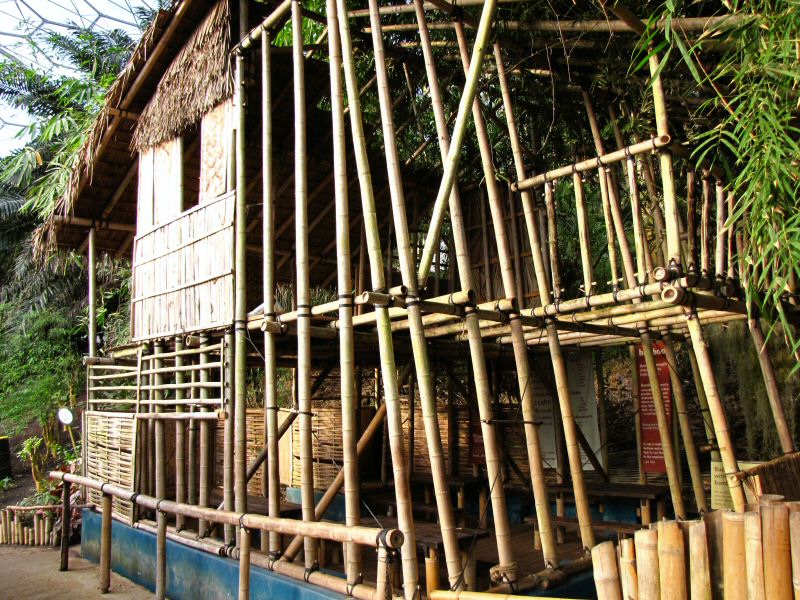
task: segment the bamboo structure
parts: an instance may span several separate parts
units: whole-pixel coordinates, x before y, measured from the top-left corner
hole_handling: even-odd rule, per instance
[[[69,188],[71,214],[57,219],[62,235],[88,253],[90,315],[82,478],[62,474],[67,528],[70,484],[87,487],[87,502],[123,525],[156,535],[156,596],[166,597],[168,540],[239,561],[238,597],[249,598],[254,565],[357,598],[427,597],[479,597],[482,589],[505,593],[560,583],[592,560],[599,598],[713,597],[788,597],[795,579],[792,504],[747,505],[744,486],[791,486],[794,444],[760,322],[740,282],[746,219],[720,169],[693,160],[681,122],[703,126],[683,105],[700,103],[708,89],[685,94],[685,81],[663,71],[656,52],[645,65],[651,77],[601,78],[596,65],[618,66],[603,47],[609,32],[644,34],[667,23],[644,21],[619,3],[608,3],[609,19],[588,5],[559,22],[524,20],[525,0],[380,2],[328,0],[316,12],[299,0],[255,4],[247,0],[178,0],[135,52],[128,74],[116,83],[81,164],[98,172],[89,195],[82,173]],[[741,473],[705,327],[748,320],[785,462]],[[96,288],[97,252],[132,253],[131,345],[98,350]],[[604,401],[618,391],[602,384],[606,346],[629,346],[631,440],[616,440]],[[0,542],[49,543],[53,515],[0,510]],[[720,458],[735,512],[714,513],[706,496],[708,466]],[[703,445],[692,439],[692,406],[682,353],[686,352],[705,430]],[[677,18],[671,25],[691,37],[715,32],[722,18]],[[567,127],[576,147],[564,147],[561,104],[585,111]],[[579,55],[571,64],[549,54],[555,39]],[[648,96],[648,111],[632,111],[628,85]],[[611,504],[629,508],[631,522],[607,521]],[[539,96],[541,76],[553,78],[552,97]],[[652,135],[626,137],[623,119]],[[138,109],[130,131],[117,122]],[[724,583],[749,572],[747,587]],[[690,478],[681,479],[681,440]],[[630,51],[634,43],[613,39],[615,50]],[[667,386],[671,389],[675,422],[670,423]],[[664,476],[649,474],[663,458]]]

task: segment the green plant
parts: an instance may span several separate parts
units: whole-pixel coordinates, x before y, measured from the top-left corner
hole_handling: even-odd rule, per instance
[[[7,491],[16,487],[16,483],[14,481],[12,477],[7,477],[0,480],[0,493]]]
[[[46,488],[46,484],[45,469],[48,456],[48,450],[42,437],[36,436],[32,436],[24,441],[21,449],[17,452],[17,456],[22,460],[30,464],[32,476],[36,485],[37,492],[43,492]]]

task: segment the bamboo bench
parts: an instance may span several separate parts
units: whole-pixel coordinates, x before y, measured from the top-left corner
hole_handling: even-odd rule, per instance
[[[592,528],[597,531],[616,534],[618,538],[632,535],[643,527],[635,523],[610,521],[596,521],[592,520]],[[575,530],[579,529],[579,523],[577,517],[555,516],[551,516],[551,521],[554,526]],[[537,518],[532,516],[524,518],[525,523],[533,524],[538,531],[538,522]]]
[[[588,499],[601,504],[611,499],[638,501],[641,508],[642,525],[647,525],[651,522],[652,508],[654,502],[656,506],[658,520],[664,516],[666,500],[671,496],[669,486],[650,484],[601,482],[587,482],[585,486]],[[549,494],[556,496],[560,495],[574,502],[574,495],[572,486],[569,482],[562,484],[553,484],[548,487]]]

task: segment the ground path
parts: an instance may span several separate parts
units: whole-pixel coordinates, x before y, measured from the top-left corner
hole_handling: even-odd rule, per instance
[[[77,547],[71,552],[68,572],[59,572],[59,550],[47,547],[0,546],[0,581],[2,585],[1,597],[17,600],[35,599],[40,600],[62,600],[104,598],[112,597],[116,600],[142,600],[152,598],[152,594],[147,590],[112,572],[111,596],[101,595],[99,591],[99,566],[76,556]]]

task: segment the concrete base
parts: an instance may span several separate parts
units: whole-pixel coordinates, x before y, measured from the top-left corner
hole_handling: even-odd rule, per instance
[[[238,595],[238,561],[217,556],[167,540],[167,596],[172,600],[214,600],[235,599]],[[113,521],[112,530],[112,570],[154,592],[155,586],[156,556],[156,539],[154,534]],[[344,596],[251,565],[250,584],[250,599],[255,600],[311,600],[344,599]],[[86,508],[83,512],[81,550],[83,557],[93,562],[99,562],[101,518],[99,514]]]

